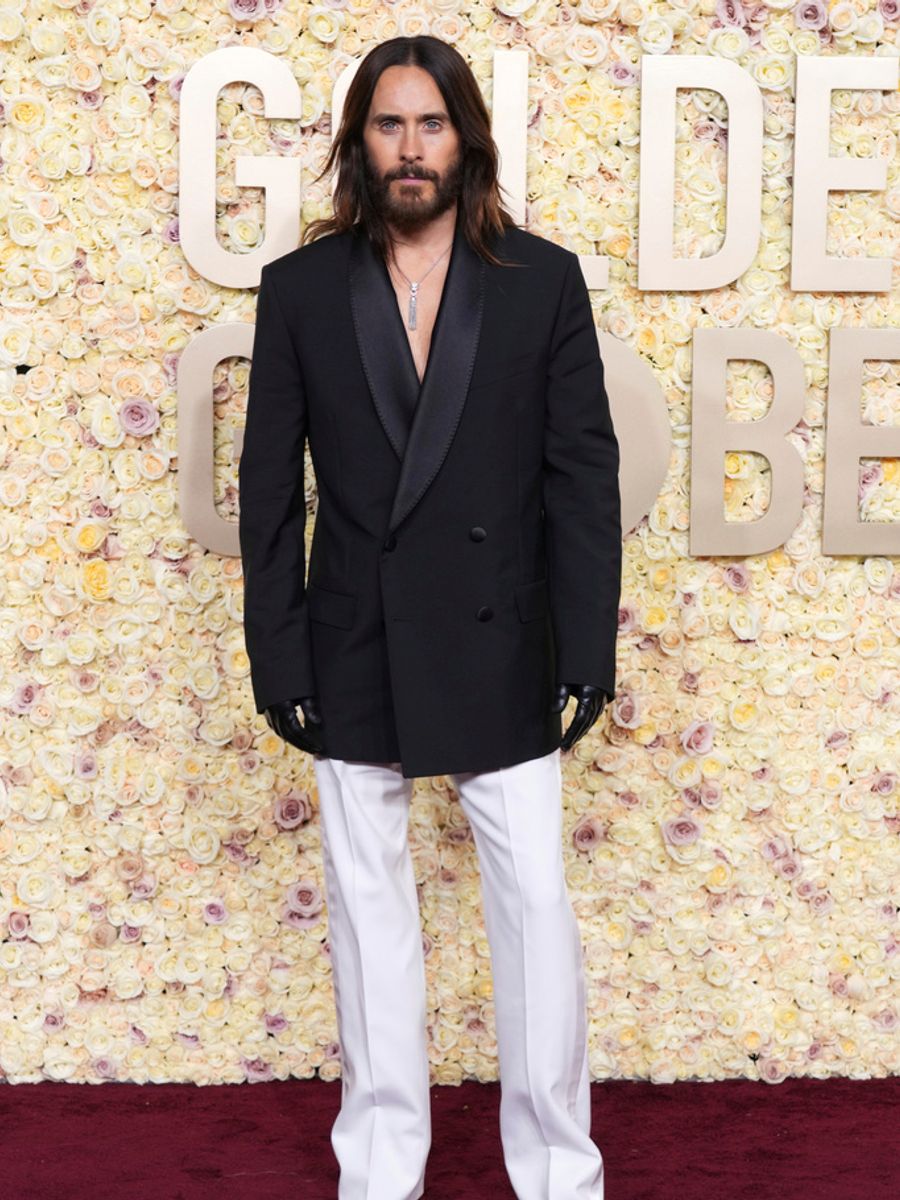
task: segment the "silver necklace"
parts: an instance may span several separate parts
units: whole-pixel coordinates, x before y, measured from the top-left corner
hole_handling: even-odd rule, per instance
[[[416,329],[417,301],[417,294],[419,286],[427,275],[447,253],[452,247],[452,241],[445,250],[431,265],[419,281],[410,281],[395,260],[394,264],[410,288],[410,296],[408,314],[408,328],[412,330]]]

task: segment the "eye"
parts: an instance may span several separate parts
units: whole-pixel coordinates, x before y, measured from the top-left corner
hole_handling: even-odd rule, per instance
[[[443,126],[439,119],[434,118],[429,120],[425,123],[432,127],[436,127],[439,129]],[[388,126],[392,126],[398,123],[392,119],[385,119],[380,122],[380,127],[384,128]]]

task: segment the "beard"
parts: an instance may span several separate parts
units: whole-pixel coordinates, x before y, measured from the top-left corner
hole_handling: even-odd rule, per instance
[[[381,218],[403,235],[418,231],[450,208],[458,200],[462,186],[462,156],[460,152],[442,174],[427,169],[418,164],[393,168],[382,176],[375,173],[367,152],[365,157],[365,175],[371,201]],[[394,181],[405,175],[431,180],[431,184],[394,186]]]

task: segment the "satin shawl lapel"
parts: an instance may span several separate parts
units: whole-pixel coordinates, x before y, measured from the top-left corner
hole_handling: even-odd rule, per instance
[[[484,300],[484,260],[470,247],[457,220],[450,261],[435,322],[425,375],[420,388],[414,361],[387,269],[377,258],[366,235],[353,236],[349,262],[349,292],[356,339],[375,409],[401,465],[388,530],[393,531],[417,504],[437,474],[447,454],[463,410],[480,335]]]

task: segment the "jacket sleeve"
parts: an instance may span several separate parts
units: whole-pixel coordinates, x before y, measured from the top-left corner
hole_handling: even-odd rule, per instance
[[[563,280],[561,299],[552,335],[547,377],[543,466],[543,499],[550,605],[556,652],[556,683],[588,683],[603,689],[611,700],[614,695],[622,552],[618,443],[613,426],[589,295],[577,256],[572,253]]]
[[[268,264],[262,269],[258,294],[244,439],[238,469],[239,493],[239,539],[244,581],[244,631],[257,713],[279,700],[294,699],[315,694],[305,582],[305,530],[304,453],[307,428],[307,413],[301,368]]]

